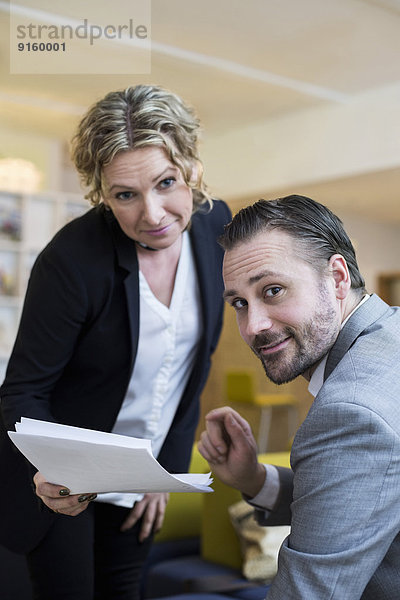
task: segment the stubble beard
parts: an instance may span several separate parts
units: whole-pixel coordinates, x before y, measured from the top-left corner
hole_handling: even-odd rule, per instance
[[[287,325],[280,333],[266,332],[256,335],[251,348],[261,362],[267,377],[274,383],[280,385],[291,381],[308,371],[322,359],[332,347],[337,337],[340,327],[336,321],[336,314],[332,305],[327,306],[324,302],[326,298],[325,294],[321,294],[319,309],[310,320],[297,330]],[[269,346],[284,340],[290,338],[288,347],[264,357],[260,350],[262,346]]]

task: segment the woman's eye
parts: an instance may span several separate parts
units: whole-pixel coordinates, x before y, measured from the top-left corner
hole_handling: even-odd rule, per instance
[[[279,286],[274,286],[270,288],[268,288],[265,292],[265,296],[268,297],[273,297],[277,295],[283,289]]]
[[[165,189],[171,187],[176,180],[175,178],[171,177],[170,177],[162,180],[159,185],[162,189]]]
[[[128,191],[124,191],[126,192],[118,192],[120,193],[116,194],[116,198],[120,200],[129,200],[133,198],[133,193]]]

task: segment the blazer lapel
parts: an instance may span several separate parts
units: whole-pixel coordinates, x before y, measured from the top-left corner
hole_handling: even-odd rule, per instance
[[[361,305],[351,317],[340,332],[336,341],[329,353],[324,374],[324,381],[326,380],[355,341],[363,331],[383,315],[385,311],[389,308],[387,304],[376,295],[374,293],[368,300]]]
[[[135,242],[126,235],[125,235],[111,211],[104,210],[105,218],[110,230],[113,240],[119,266],[126,271],[126,276],[124,279],[124,285],[126,294],[130,329],[131,339],[131,369],[133,369],[137,351],[139,332],[139,273],[138,262]]]
[[[215,309],[215,290],[213,290],[213,282],[215,282],[215,278],[212,274],[212,270],[216,266],[210,248],[212,245],[206,234],[204,227],[198,227],[194,217],[190,233],[190,237],[194,255],[196,266],[200,291],[204,332],[207,339],[209,334],[208,328],[213,321],[210,317]]]

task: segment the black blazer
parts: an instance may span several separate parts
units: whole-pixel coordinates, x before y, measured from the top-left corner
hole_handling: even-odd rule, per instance
[[[6,432],[23,416],[105,431],[112,429],[124,398],[134,366],[139,334],[139,299],[138,266],[135,243],[123,233],[113,215],[101,205],[65,226],[53,239],[38,257],[31,274],[16,342],[7,369],[6,378],[1,388],[0,457],[0,476],[3,488],[0,497],[0,542],[16,552],[25,552],[34,547],[43,536],[54,516],[38,502],[31,488],[34,469],[12,445]],[[210,369],[210,358],[216,346],[222,326],[223,301],[222,262],[223,252],[216,241],[231,216],[228,207],[221,201],[215,201],[213,209],[207,213],[198,212],[193,216],[190,234],[200,288],[204,327],[195,364],[169,432],[158,457],[159,462],[170,472],[183,472],[187,470],[199,411],[199,397]]]

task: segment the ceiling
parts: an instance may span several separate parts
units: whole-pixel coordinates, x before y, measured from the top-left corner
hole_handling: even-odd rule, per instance
[[[0,2],[0,127],[58,138],[68,141],[80,116],[88,105],[109,91],[139,83],[156,83],[175,91],[196,107],[204,127],[203,142],[209,156],[215,156],[209,149],[233,132],[265,131],[273,124],[295,115],[307,114],[307,120],[314,111],[344,110],[342,106],[353,106],[358,99],[374,94],[374,107],[379,107],[379,93],[400,86],[400,0],[196,0],[151,0],[151,75],[36,74],[12,75],[9,71],[9,26],[6,2]],[[400,146],[393,142],[393,153],[383,146],[400,122],[400,112],[393,111],[390,123],[384,122],[389,132],[381,131],[378,140],[383,150],[348,171],[343,167],[319,172],[305,171],[304,179],[287,177],[284,183],[267,177],[248,192],[249,202],[257,194],[265,196],[295,191],[312,194],[323,202],[370,217],[400,223],[400,152],[396,155]],[[242,204],[248,198],[241,188],[235,198],[234,187],[221,169],[221,182],[212,171],[219,192]],[[247,164],[257,163],[260,147],[237,134]],[[50,4],[53,16],[65,14],[65,2],[54,0]],[[285,143],[276,148],[276,141],[271,140],[271,147],[265,146],[265,161],[274,152],[284,153]],[[242,177],[254,181],[250,168]],[[233,168],[234,177],[238,176],[240,161]],[[44,6],[45,0],[36,0],[36,6]],[[335,160],[330,147],[329,161]]]

